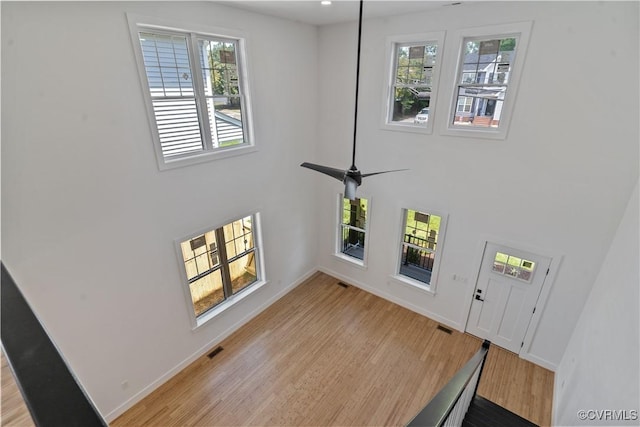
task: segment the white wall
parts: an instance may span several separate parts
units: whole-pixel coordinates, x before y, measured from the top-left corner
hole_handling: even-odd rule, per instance
[[[639,289],[640,277],[639,266],[640,252],[638,238],[640,234],[639,193],[636,185],[604,263],[570,340],[555,377],[554,405],[554,424],[566,426],[573,425],[637,425],[640,408],[640,338],[638,334],[640,293]],[[586,412],[587,419],[580,419],[579,410],[591,411],[606,410],[618,411],[617,415],[605,417],[595,412]]]
[[[464,329],[484,239],[490,237],[555,257],[559,267],[537,330],[526,357],[553,370],[557,366],[601,265],[638,175],[638,4],[634,2],[485,2],[444,8],[428,13],[368,20],[364,23],[357,165],[364,172],[408,167],[411,171],[367,178],[358,193],[371,199],[368,267],[365,271],[332,257],[334,242],[323,238],[319,243],[319,263],[321,268],[458,329]],[[457,45],[451,36],[457,29],[533,20],[533,27],[509,133],[504,141],[444,136],[440,134],[453,91]],[[380,129],[383,85],[386,80],[385,43],[388,36],[446,30],[438,104],[430,109],[430,120],[435,120],[433,134],[427,136]],[[321,120],[318,162],[339,167],[349,166],[353,111],[356,29],[354,23],[327,26],[320,29]],[[429,295],[388,280],[395,267],[398,230],[402,207],[439,210],[450,213],[436,296]],[[321,207],[321,235],[335,235],[335,195],[342,190],[340,183],[327,179],[320,182],[319,196],[328,203]],[[454,282],[453,274],[466,280]]]
[[[298,164],[310,158],[315,145],[317,76],[317,28],[206,3],[42,2],[2,3],[2,259],[103,415],[112,418],[134,401],[192,358],[210,348],[233,328],[263,308],[315,268],[315,230],[310,226],[314,201],[310,189],[314,181]],[[160,172],[157,167],[125,12],[244,31],[247,37],[257,152],[225,160]],[[193,333],[173,240],[253,211],[261,212],[268,285]]]

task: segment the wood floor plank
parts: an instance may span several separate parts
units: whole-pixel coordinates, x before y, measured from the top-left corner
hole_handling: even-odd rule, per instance
[[[1,362],[1,393],[0,414],[1,426],[12,427],[31,427],[35,425],[20,391],[17,385],[14,377],[5,355],[0,352]]]
[[[318,273],[293,290],[221,343],[224,350],[211,359],[203,356],[160,387],[112,423],[113,427],[152,425],[174,426],[253,425],[386,425],[405,425],[479,348],[481,340],[454,330],[451,334],[438,330],[436,322],[352,286],[338,286],[338,280],[323,273]],[[485,370],[509,385],[494,385],[485,393],[528,399],[528,404],[511,403],[529,414],[549,411],[544,402],[554,383],[538,379],[538,372],[515,362],[505,362],[505,355],[497,361],[523,371],[506,372],[495,364]]]
[[[492,345],[483,372],[483,378],[478,389],[478,394],[493,402],[498,404],[528,420],[540,426],[551,426],[551,415],[553,384],[554,380],[553,372],[520,358],[515,354],[499,347]]]

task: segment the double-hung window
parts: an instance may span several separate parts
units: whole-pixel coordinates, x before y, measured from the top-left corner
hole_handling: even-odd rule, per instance
[[[453,100],[447,127],[445,133],[450,134],[501,139],[505,138],[513,110],[517,88],[523,64],[531,23],[519,23],[461,31],[459,35],[460,49]]]
[[[256,219],[257,215],[250,215],[179,241],[179,250],[189,292],[190,301],[197,326],[210,318],[209,313],[217,307],[252,286],[262,282],[260,257],[259,232]]]
[[[359,265],[364,266],[366,262],[367,237],[368,229],[369,201],[364,198],[357,198],[351,200],[340,195],[339,200],[339,213],[338,244],[337,253],[341,258],[355,263]]]
[[[248,92],[245,71],[242,39],[205,33],[184,31],[136,23],[130,23],[146,98],[157,158],[161,169],[209,160],[242,153],[253,146],[249,124]]]
[[[387,87],[385,93],[385,105],[383,123],[383,127],[390,130],[402,130],[423,133],[431,132],[435,105],[441,52],[443,45],[444,33],[429,33],[390,37],[387,42],[387,60],[391,65]]]
[[[435,288],[436,281],[446,226],[446,215],[409,209],[402,209],[402,223],[397,272],[397,278],[405,282],[419,286],[433,292]]]

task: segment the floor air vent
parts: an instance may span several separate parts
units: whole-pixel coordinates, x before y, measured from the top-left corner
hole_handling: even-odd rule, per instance
[[[224,349],[220,346],[217,347],[217,348],[212,351],[212,352],[207,355],[207,357],[211,359],[214,357]]]
[[[448,334],[452,334],[452,330],[445,327],[441,325],[439,325],[438,324],[437,329]]]
[[[344,288],[348,288],[349,286],[349,285],[342,282],[338,282],[338,285],[344,287]]]

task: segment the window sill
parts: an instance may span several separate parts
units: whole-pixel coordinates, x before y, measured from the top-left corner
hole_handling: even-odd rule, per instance
[[[191,329],[195,331],[209,321],[218,316],[255,292],[260,289],[268,283],[268,281],[260,281],[254,284],[237,294],[232,296],[225,301],[195,319],[195,326]]]
[[[506,129],[502,128],[484,128],[460,126],[454,126],[452,125],[443,130],[442,134],[446,136],[454,136],[486,139],[499,140],[506,140]]]
[[[420,291],[428,294],[432,296],[436,295],[435,291],[435,287],[432,285],[417,281],[405,276],[396,274],[389,277],[394,281],[392,282],[398,283],[411,288],[416,289]]]
[[[203,163],[228,158],[247,154],[258,151],[255,145],[241,145],[243,146],[231,147],[204,152],[196,155],[185,157],[168,160],[164,159],[160,153],[160,158],[158,159],[158,163],[160,170],[166,170]]]
[[[368,269],[364,261],[357,258],[342,254],[343,253],[334,253],[333,256],[342,262],[347,263],[350,265],[355,266],[363,270],[364,270]]]
[[[403,132],[407,132],[421,134],[432,134],[432,126],[422,126],[411,123],[405,123],[399,122],[387,123],[389,122],[381,124],[381,129],[390,131]]]

